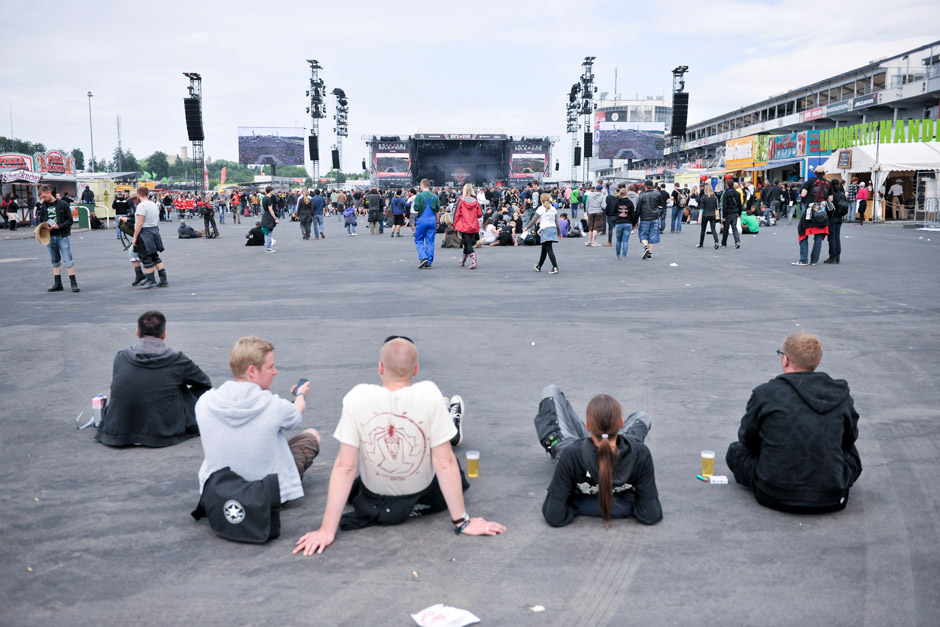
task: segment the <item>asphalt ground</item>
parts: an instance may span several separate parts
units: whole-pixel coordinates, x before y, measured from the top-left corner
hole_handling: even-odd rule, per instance
[[[586,248],[581,239],[556,245],[561,274],[534,273],[538,248],[489,248],[479,251],[479,270],[457,268],[457,251],[437,248],[433,270],[419,270],[411,238],[345,236],[336,218],[326,218],[327,240],[301,241],[296,223],[278,226],[276,255],[242,245],[249,224],[224,224],[219,240],[177,240],[174,222],[163,227],[170,288],[140,292],[129,286],[134,274],[112,231],[75,233],[72,244],[81,292],[46,293],[52,277],[46,250],[30,239],[0,241],[0,301],[4,390],[0,421],[0,624],[7,625],[307,625],[409,625],[411,614],[438,602],[462,608],[495,625],[940,625],[940,345],[938,341],[940,234],[886,225],[844,226],[842,264],[793,268],[797,255],[796,227],[777,226],[743,238],[742,249],[696,249],[697,228],[665,235],[652,260],[643,261],[634,235],[627,262],[616,262],[611,248]],[[201,448],[198,438],[166,449],[104,447],[72,422],[96,393],[108,391],[113,354],[134,342],[136,316],[153,307],[167,314],[167,343],[189,355],[219,385],[228,378],[227,355],[237,337],[256,333],[274,342],[279,371],[273,390],[284,395],[301,375],[313,381],[303,426],[321,430],[325,447],[304,479],[305,497],[281,512],[282,537],[262,546],[225,542],[188,514],[196,506]],[[379,345],[389,333],[412,336],[420,349],[420,375],[467,402],[464,450],[481,450],[481,473],[465,496],[469,513],[505,523],[507,534],[491,538],[456,537],[446,513],[395,526],[341,533],[322,556],[292,556],[295,539],[319,524],[337,444],[331,437],[345,392],[359,382],[376,382]],[[819,516],[789,515],[762,508],[744,487],[698,482],[700,449],[717,450],[716,474],[730,475],[723,461],[752,388],[778,374],[781,339],[794,329],[819,333],[825,350],[820,369],[849,382],[861,418],[858,445],[864,469],[843,512]],[[604,391],[620,399],[626,412],[642,409],[652,415],[650,445],[665,518],[654,527],[617,519],[606,532],[600,519],[582,518],[565,528],[550,529],[539,512],[553,464],[537,443],[532,423],[542,386],[560,384],[580,413],[593,395]]]

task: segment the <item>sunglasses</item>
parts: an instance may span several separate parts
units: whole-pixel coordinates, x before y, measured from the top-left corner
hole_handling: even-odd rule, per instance
[[[782,357],[786,355],[782,350],[777,349],[776,352],[778,355],[778,356]]]
[[[393,340],[398,339],[402,339],[414,345],[414,341],[410,338],[406,336],[396,335],[391,335],[384,339],[383,345]]]

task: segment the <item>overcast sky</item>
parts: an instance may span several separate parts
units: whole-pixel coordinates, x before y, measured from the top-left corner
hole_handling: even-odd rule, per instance
[[[938,39],[940,3],[928,0],[894,0],[889,3],[867,0],[829,5],[793,0],[750,2],[739,0],[651,2],[476,0],[472,2],[242,2],[167,1],[140,5],[122,2],[0,2],[4,19],[5,61],[0,68],[0,92],[6,115],[0,116],[0,136],[13,135],[67,151],[78,146],[90,157],[87,91],[92,91],[95,154],[110,158],[117,143],[116,115],[122,116],[122,144],[140,159],[159,149],[172,155],[188,144],[182,105],[188,83],[182,71],[202,74],[207,158],[237,160],[237,126],[310,126],[305,93],[310,73],[306,59],[319,59],[327,89],[344,88],[350,103],[349,136],[344,145],[344,170],[355,172],[366,153],[362,134],[412,134],[422,129],[496,129],[514,135],[553,135],[561,137],[554,156],[567,163],[570,142],[565,137],[565,102],[585,55],[596,56],[595,74],[599,90],[614,92],[614,68],[619,69],[618,90],[623,96],[670,94],[672,68],[689,65],[690,124]],[[331,98],[329,119],[321,120],[321,156],[334,143]]]

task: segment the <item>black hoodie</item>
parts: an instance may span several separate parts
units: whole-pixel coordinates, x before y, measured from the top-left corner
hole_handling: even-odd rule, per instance
[[[210,378],[184,354],[169,348],[160,338],[144,337],[137,344],[119,352],[114,359],[110,396],[105,413],[98,427],[95,439],[109,446],[122,446],[136,444],[152,447],[169,446],[199,435],[194,412],[195,403],[200,396],[211,387]]]
[[[554,527],[566,526],[579,514],[600,516],[597,492],[598,463],[597,458],[597,448],[590,438],[581,438],[562,448],[542,509],[543,516],[548,524]],[[656,486],[652,457],[648,448],[644,445],[618,435],[617,445],[618,451],[616,464],[613,473],[614,500],[612,506],[612,517],[625,517],[632,514],[638,521],[648,525],[654,524],[662,519],[662,511]]]
[[[777,504],[792,508],[816,508],[837,504],[845,497],[862,470],[859,455],[854,443],[858,436],[858,416],[846,380],[834,380],[824,372],[783,373],[754,389],[738,432],[739,440],[758,461],[754,488]]]

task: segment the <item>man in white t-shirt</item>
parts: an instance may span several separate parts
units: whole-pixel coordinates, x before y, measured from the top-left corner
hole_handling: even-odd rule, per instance
[[[138,201],[135,213],[135,225],[132,240],[133,249],[137,254],[141,263],[144,267],[145,280],[137,285],[138,289],[149,289],[155,287],[168,287],[167,274],[159,253],[165,251],[159,230],[160,210],[156,203],[148,199],[150,191],[146,186],[141,186],[136,189]],[[155,268],[160,278],[159,284],[154,280],[154,273]]]
[[[392,335],[383,345],[377,370],[383,385],[359,384],[344,397],[342,415],[333,436],[340,442],[340,449],[331,475],[326,507],[320,528],[301,537],[292,553],[319,554],[333,542],[338,528],[356,529],[375,524],[398,524],[410,517],[448,510],[457,535],[495,535],[506,531],[503,525],[480,518],[470,518],[465,510],[463,492],[469,485],[452,451],[451,442],[460,442],[463,404],[458,395],[450,399],[451,409],[435,384],[427,380],[412,384],[412,378],[418,374],[418,351],[411,339]],[[355,511],[342,515],[347,500]]]

